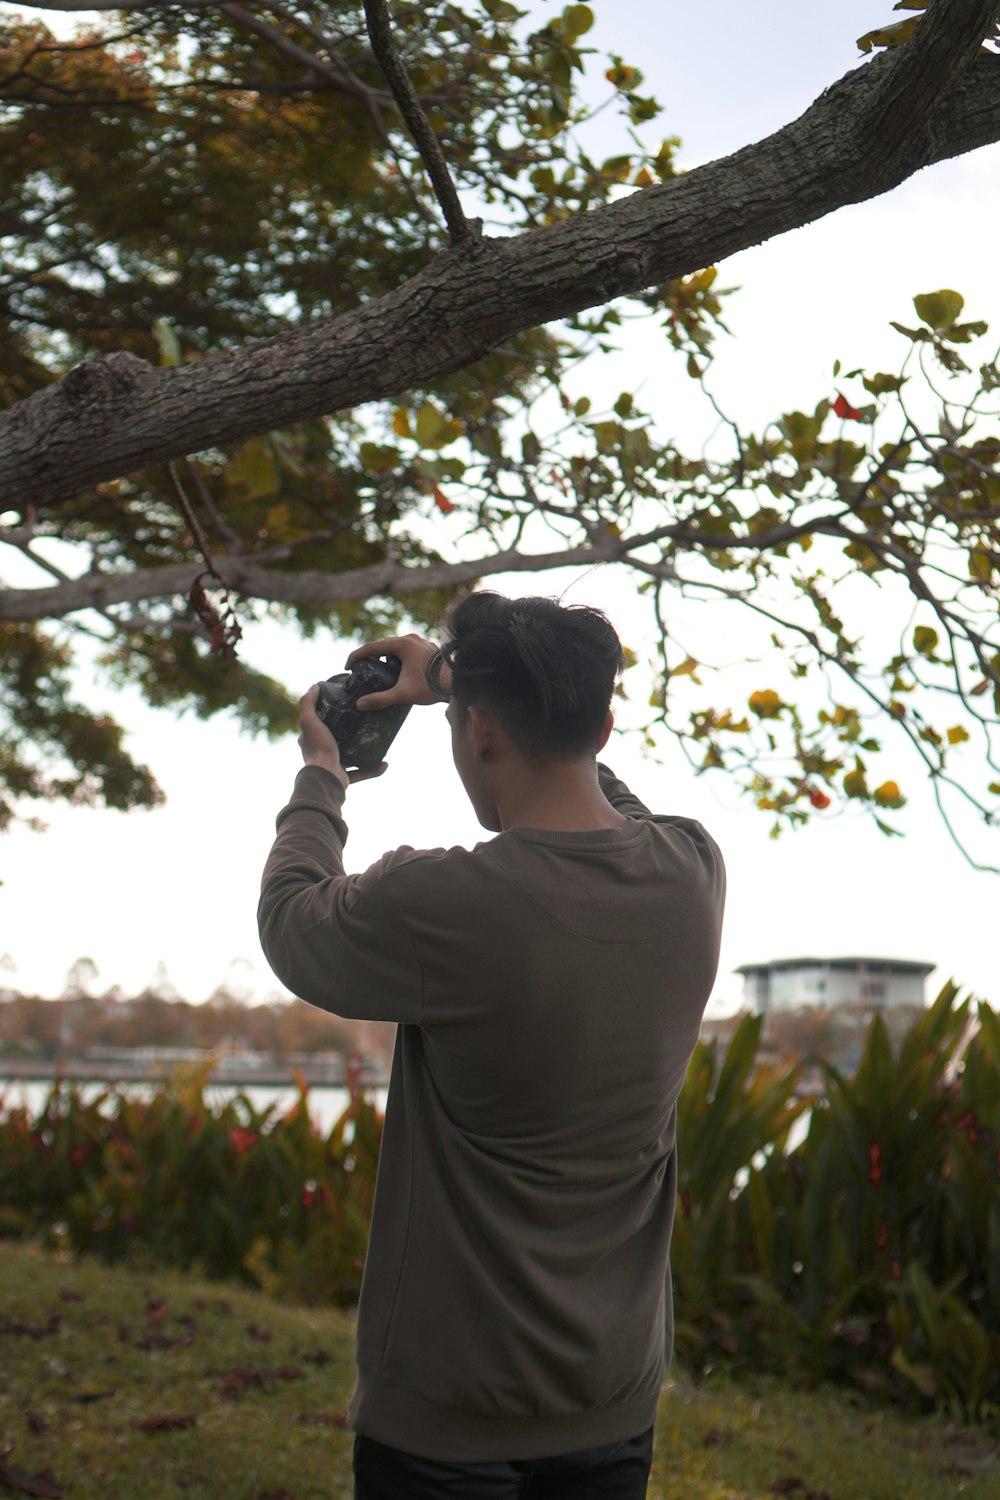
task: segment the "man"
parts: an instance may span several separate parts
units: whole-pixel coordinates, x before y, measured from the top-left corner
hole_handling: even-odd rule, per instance
[[[722,857],[700,825],[681,817],[654,817],[596,758],[612,730],[610,699],[624,659],[613,627],[598,610],[478,592],[452,607],[441,650],[415,636],[369,643],[348,658],[392,652],[403,661],[397,685],[362,702],[372,708],[447,700],[455,766],[481,823],[498,836],[472,849],[395,850],[361,875],[344,875],[342,803],[352,779],[341,767],[335,740],[314,713],[315,687],[301,701],[302,768],[264,872],[259,916],[262,944],[275,972],[299,997],[343,1016],[395,1020],[398,1027],[358,1326],[358,1379],[353,1401],[356,1500],[512,1500],[516,1496],[638,1500],[646,1493],[656,1406],[673,1340],[668,1254],[675,1198],[675,1106],[716,971],[724,895]]]

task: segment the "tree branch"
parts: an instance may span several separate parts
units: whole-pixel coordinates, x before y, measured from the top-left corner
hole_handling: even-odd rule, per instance
[[[452,245],[458,245],[476,232],[464,214],[442,150],[394,44],[386,0],[363,0],[368,33],[376,58],[389,85],[408,130],[423,160],[434,191],[445,218]]]
[[[331,58],[322,58],[293,42],[279,29],[237,4],[225,3],[213,0],[214,7],[240,27],[256,35],[280,52],[326,80],[335,87],[362,100],[371,108],[374,101],[389,102],[389,97],[369,88],[348,69]]]
[[[614,560],[642,540],[607,537],[607,542],[583,544],[556,552],[530,555],[511,550],[468,561],[407,566],[390,559],[367,567],[337,572],[276,572],[245,557],[215,555],[212,560],[219,578],[230,591],[261,600],[299,605],[331,605],[383,595],[399,596],[414,591],[458,587],[491,575],[508,572],[534,572]],[[76,611],[185,595],[202,566],[192,562],[121,573],[90,573],[52,587],[0,590],[0,620],[16,621],[61,618]]]
[[[995,0],[937,0],[913,42],[851,72],[814,102],[801,118],[754,146],[593,211],[526,234],[500,239],[471,238],[445,251],[408,283],[337,318],[189,365],[158,369],[123,352],[86,364],[0,415],[0,499],[6,505],[53,504],[93,485],[160,462],[420,387],[469,365],[517,333],[680,277],[855,202],[879,195],[925,166],[1000,139],[1000,56],[979,47],[995,17]],[[933,52],[941,78],[959,71],[951,90],[940,96],[938,74],[920,65]],[[885,116],[905,109],[910,133],[889,129]],[[950,67],[940,62],[943,28],[947,29]]]

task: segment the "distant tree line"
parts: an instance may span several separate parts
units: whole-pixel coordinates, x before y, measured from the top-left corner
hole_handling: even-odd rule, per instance
[[[117,991],[98,997],[77,993],[54,999],[8,991],[0,1004],[0,1057],[25,1057],[54,1060],[101,1047],[244,1048],[282,1058],[297,1053],[361,1051],[371,1056],[387,1057],[391,1051],[394,1028],[387,1024],[350,1022],[305,1004],[276,1000],[251,1005],[221,988],[200,1005],[147,990],[129,998]]]

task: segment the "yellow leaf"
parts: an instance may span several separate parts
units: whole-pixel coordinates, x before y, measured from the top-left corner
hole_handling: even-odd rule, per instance
[[[671,669],[669,674],[671,678],[678,676],[690,676],[695,682],[700,684],[699,680],[696,676],[698,664],[697,660],[688,656],[681,664]]]
[[[779,694],[773,690],[761,690],[752,693],[748,700],[749,707],[753,713],[762,719],[778,717],[783,705]]]
[[[919,15],[891,25],[871,31],[858,39],[857,44],[860,50],[865,53],[870,53],[874,47],[895,47],[903,44],[910,39],[920,19]]]
[[[904,801],[897,783],[892,780],[888,780],[875,789],[873,796],[877,805],[884,807],[900,807]],[[848,773],[853,776],[859,773]],[[845,777],[845,790],[847,782]]]
[[[409,411],[402,407],[395,410],[392,427],[395,434],[400,437],[412,437]]]
[[[959,744],[969,740],[970,736],[967,730],[962,725],[955,725],[946,731],[948,742],[953,745]]]

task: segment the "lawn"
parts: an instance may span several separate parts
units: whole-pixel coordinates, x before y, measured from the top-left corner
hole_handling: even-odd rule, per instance
[[[289,1307],[239,1288],[159,1271],[110,1270],[92,1262],[74,1263],[0,1243],[0,1492],[87,1500],[350,1500],[350,1435],[343,1421],[353,1379],[351,1318],[341,1313]],[[697,1385],[678,1374],[663,1395],[649,1500],[766,1500],[781,1495],[813,1500],[997,1500],[1000,1451],[985,1434],[932,1419],[909,1420],[838,1393],[792,1390],[774,1382],[736,1383],[721,1373]]]

